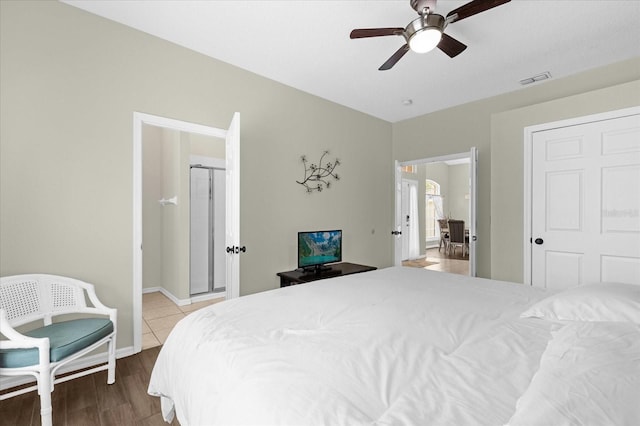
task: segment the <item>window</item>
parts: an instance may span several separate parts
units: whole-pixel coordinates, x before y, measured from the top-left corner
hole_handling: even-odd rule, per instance
[[[425,183],[425,233],[426,241],[435,241],[439,239],[440,231],[437,220],[442,217],[442,197],[440,194],[440,185],[435,181],[427,179]]]

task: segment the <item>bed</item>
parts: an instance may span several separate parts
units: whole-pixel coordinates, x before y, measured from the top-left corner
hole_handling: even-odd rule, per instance
[[[160,396],[164,420],[171,421],[175,415],[182,425],[556,425],[566,424],[621,425],[640,423],[640,286],[610,283],[551,293],[523,285],[430,271],[416,268],[393,267],[264,292],[216,304],[191,314],[176,325],[157,357],[148,390],[151,395]]]

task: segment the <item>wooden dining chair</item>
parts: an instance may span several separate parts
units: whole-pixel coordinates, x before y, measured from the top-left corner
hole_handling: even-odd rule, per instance
[[[448,221],[449,235],[449,241],[448,245],[450,254],[453,247],[453,254],[455,254],[455,249],[461,246],[463,258],[465,255],[465,250],[467,245],[465,238],[465,224],[464,220],[455,220],[451,219]]]

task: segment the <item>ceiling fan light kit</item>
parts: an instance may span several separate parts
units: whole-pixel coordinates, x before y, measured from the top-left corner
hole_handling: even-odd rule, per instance
[[[378,70],[387,70],[391,68],[410,50],[419,53],[427,53],[436,47],[452,58],[458,55],[467,48],[467,46],[444,32],[446,27],[450,24],[509,2],[511,0],[473,0],[449,12],[446,17],[432,12],[435,8],[437,0],[410,0],[410,4],[420,17],[410,22],[406,28],[391,27],[383,28],[354,29],[350,35],[350,39],[386,36],[403,36],[406,41]]]
[[[428,14],[417,19],[411,22],[404,32],[405,37],[411,50],[417,53],[425,53],[434,49],[440,42],[445,24],[445,19],[440,15],[432,14]]]

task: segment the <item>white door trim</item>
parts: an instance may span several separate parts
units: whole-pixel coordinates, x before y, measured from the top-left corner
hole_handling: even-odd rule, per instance
[[[640,114],[640,107],[627,108],[563,120],[530,126],[524,128],[524,159],[523,169],[524,173],[523,228],[523,284],[532,285],[531,242],[532,216],[532,203],[531,199],[532,195],[533,153],[533,138],[535,133],[559,128],[580,125],[593,122],[602,121]]]
[[[402,266],[402,238],[400,232],[402,231],[401,220],[401,199],[402,187],[401,183],[402,175],[400,169],[400,164],[396,159],[394,162],[394,225],[392,229],[394,253],[394,266]]]
[[[469,217],[470,221],[469,228],[470,233],[469,240],[469,257],[470,261],[469,270],[469,275],[473,277],[477,276],[477,216],[478,210],[477,206],[478,200],[477,193],[478,175],[477,177],[478,161],[478,151],[476,147],[472,147],[470,151],[469,177],[470,181]]]
[[[188,122],[137,112],[133,112],[133,119],[133,231],[133,287],[132,292],[133,346],[134,353],[140,352],[142,347],[142,128],[144,124],[170,129],[210,136],[223,139],[225,138],[227,131],[225,130]]]

